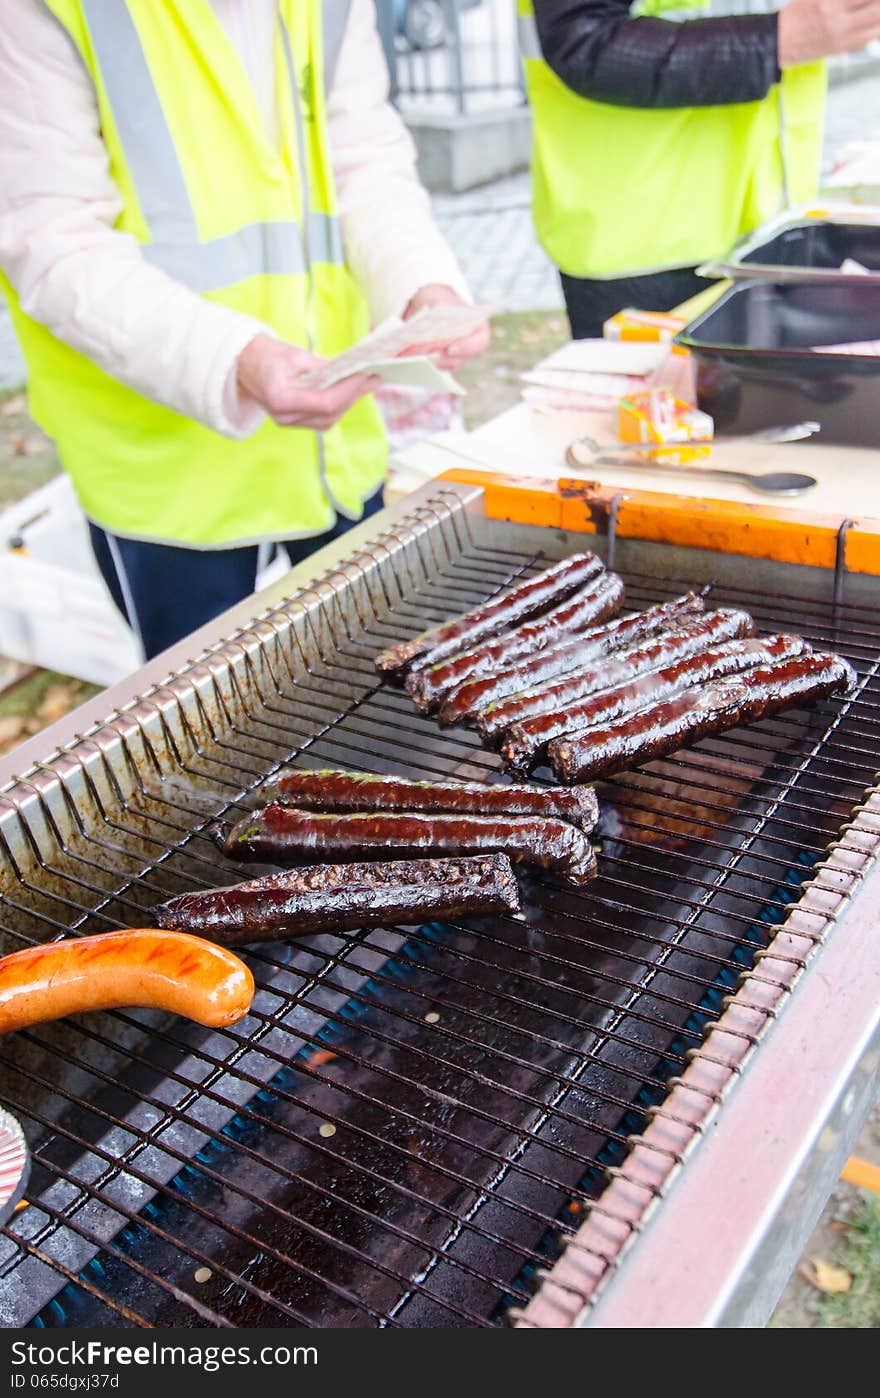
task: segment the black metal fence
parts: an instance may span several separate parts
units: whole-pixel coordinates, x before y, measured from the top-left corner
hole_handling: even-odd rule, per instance
[[[516,8],[513,0],[376,0],[380,29],[390,71],[392,98],[402,110],[417,108],[420,113],[460,113],[494,107],[519,106],[526,100],[516,38]]]

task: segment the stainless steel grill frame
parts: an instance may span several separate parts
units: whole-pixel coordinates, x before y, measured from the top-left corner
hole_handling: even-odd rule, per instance
[[[761,1323],[876,1087],[880,956],[867,914],[880,824],[880,631],[873,580],[848,578],[846,603],[827,571],[755,564],[744,587],[741,562],[720,554],[618,540],[616,563],[628,576],[635,606],[714,577],[720,593],[750,606],[763,630],[782,623],[850,656],[860,673],[857,695],[810,718],[775,720],[661,764],[621,797],[628,825],[607,840],[601,885],[576,896],[544,883],[529,889],[529,921],[403,929],[254,949],[259,991],[251,1016],[234,1029],[213,1034],[133,1011],[94,1016],[17,1036],[0,1050],[0,1094],[26,1121],[37,1162],[26,1209],[0,1231],[0,1319],[25,1324],[69,1282],[105,1323],[316,1324],[331,1301],[338,1324],[642,1324],[660,1274],[669,1307],[657,1323]],[[467,734],[441,733],[372,675],[371,657],[381,646],[475,602],[575,545],[563,532],[486,519],[480,489],[443,482],[354,533],[267,593],[256,620],[249,602],[14,755],[0,769],[3,950],[58,935],[148,924],[150,907],[173,891],[235,878],[205,835],[218,814],[243,809],[252,790],[289,759],[491,779],[498,763]],[[731,1191],[739,1141],[769,1129],[773,1075],[796,1070],[805,1028],[822,1052],[808,1109],[771,1169],[755,1177],[715,1264],[692,1275],[714,1188]],[[697,833],[672,804],[661,869],[649,850],[665,790],[695,792]],[[816,1003],[837,983],[863,1000],[815,1030]],[[821,1135],[836,1114],[842,1121],[831,1144]],[[785,1202],[805,1196],[798,1217],[787,1216]],[[211,1269],[209,1287],[192,1281],[197,1267]],[[790,875],[805,854],[803,887]]]

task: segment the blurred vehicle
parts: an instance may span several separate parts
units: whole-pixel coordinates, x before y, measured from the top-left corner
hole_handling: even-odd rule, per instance
[[[404,38],[410,48],[420,50],[442,47],[447,37],[447,22],[446,7],[442,0],[394,0],[393,6],[395,32]],[[458,10],[469,9],[481,4],[483,0],[455,0]]]

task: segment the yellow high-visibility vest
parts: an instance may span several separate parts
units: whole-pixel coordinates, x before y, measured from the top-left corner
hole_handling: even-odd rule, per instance
[[[727,253],[739,238],[788,205],[808,200],[816,191],[820,166],[826,84],[824,63],[788,69],[763,101],[722,106],[667,109],[630,108],[587,100],[571,91],[542,59],[531,0],[518,0],[520,44],[534,119],[532,168],[533,212],[538,237],[554,263],[568,275],[586,278],[610,278],[690,266]],[[644,0],[632,12],[677,21],[697,19],[724,9],[743,14],[748,6],[695,0],[685,8],[671,0]]]
[[[282,136],[277,149],[266,132],[247,75],[208,0],[44,0],[74,41],[94,84],[111,173],[124,203],[116,226],[142,244],[143,256],[202,296],[261,319],[286,341],[331,357],[359,339],[369,328],[365,301],[344,261],[328,146],[324,72],[340,43],[348,4],[326,0],[327,26],[319,0],[280,0],[275,46],[275,77]],[[372,399],[361,400],[325,435],[266,423],[247,441],[233,441],[147,398],[116,380],[24,313],[8,280],[2,279],[27,364],[31,413],[55,442],[87,516],[122,536],[203,547],[315,535],[331,527],[338,513],[356,519],[385,476],[388,451],[380,416]]]

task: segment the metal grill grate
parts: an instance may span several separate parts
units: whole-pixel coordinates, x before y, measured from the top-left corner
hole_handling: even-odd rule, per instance
[[[602,1187],[721,1007],[880,767],[880,630],[875,611],[722,586],[714,598],[751,609],[761,630],[788,629],[847,656],[860,674],[856,697],[713,740],[603,788],[601,877],[585,891],[544,880],[525,884],[525,918],[388,929],[255,947],[249,958],[260,988],[250,1016],[232,1029],[212,1033],[137,1011],[95,1015],[17,1035],[0,1048],[0,1093],[38,1144],[27,1206],[0,1232],[0,1317],[5,1325],[118,1324],[482,1326],[503,1323],[590,1210],[602,1211]],[[0,839],[6,864],[0,913],[5,950],[62,935],[149,924],[151,906],[175,893],[242,877],[215,849],[206,831],[217,816],[246,810],[256,785],[288,762],[495,780],[498,762],[466,731],[443,732],[414,712],[406,695],[377,685],[371,658],[380,647],[474,604],[547,563],[532,536],[491,528],[439,496],[390,534],[20,783],[6,797]],[[627,573],[628,605],[636,609],[685,590],[688,578]],[[540,540],[549,555],[567,547],[550,534]]]

